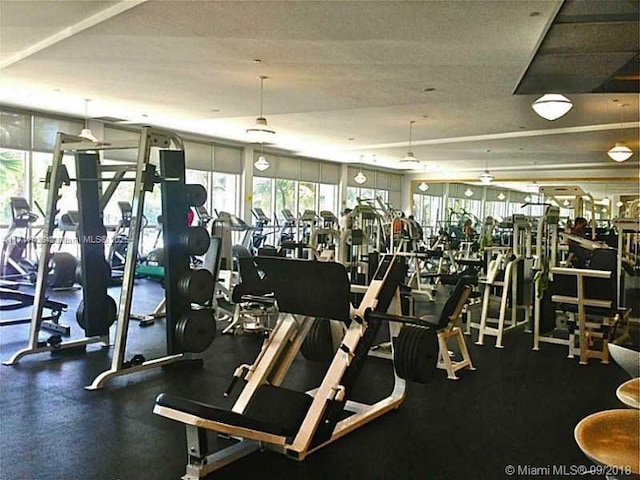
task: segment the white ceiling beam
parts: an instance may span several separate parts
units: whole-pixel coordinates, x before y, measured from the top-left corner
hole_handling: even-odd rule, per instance
[[[480,141],[510,139],[519,138],[580,133],[611,130],[620,130],[630,128],[638,128],[638,122],[624,122],[620,123],[580,126],[538,130],[508,132],[492,134],[455,137],[412,141],[412,146],[429,145],[437,145]],[[351,148],[351,150],[362,150],[392,148],[406,147],[408,142],[395,142],[393,143],[373,144],[360,146]]]
[[[49,47],[74,35],[90,28],[118,15],[147,1],[148,0],[126,0],[118,3],[84,19],[77,23],[61,30],[0,61],[0,70],[4,69],[28,57]]]

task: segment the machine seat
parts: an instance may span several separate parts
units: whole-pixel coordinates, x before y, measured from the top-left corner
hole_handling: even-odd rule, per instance
[[[259,387],[246,409],[245,414],[240,414],[226,410],[207,404],[165,394],[160,394],[156,400],[156,405],[187,413],[214,422],[286,437],[294,436],[298,431],[311,405],[313,398],[305,393],[265,384]]]

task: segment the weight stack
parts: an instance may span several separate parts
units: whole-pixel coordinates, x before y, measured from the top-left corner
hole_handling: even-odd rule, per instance
[[[77,195],[79,211],[79,223],[77,233],[80,246],[80,268],[82,283],[83,299],[76,312],[76,318],[79,324],[84,330],[87,336],[103,336],[109,333],[109,328],[116,320],[116,302],[106,293],[110,278],[110,269],[105,258],[105,245],[107,238],[107,233],[103,221],[102,211],[100,206],[99,167],[99,157],[97,153],[77,153],[75,157],[77,181]]]
[[[213,298],[215,281],[211,273],[205,269],[191,269],[191,256],[205,254],[210,247],[210,238],[206,229],[198,226],[194,227],[187,226],[187,217],[190,207],[202,206],[206,201],[208,195],[202,185],[185,185],[185,162],[184,151],[174,150],[160,150],[160,169],[165,180],[161,183],[163,226],[167,340],[167,353],[171,355],[188,352],[199,353],[209,347],[216,334],[216,324],[213,310],[207,307]],[[193,303],[204,307],[194,308]]]

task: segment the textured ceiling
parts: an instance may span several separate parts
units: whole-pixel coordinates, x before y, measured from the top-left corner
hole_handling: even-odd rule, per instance
[[[529,180],[538,175],[567,180],[605,176],[625,191],[637,191],[639,138],[637,93],[611,87],[613,74],[633,75],[638,46],[637,1],[620,0],[615,2],[572,1],[371,2],[367,1],[134,1],[118,2],[84,1],[31,2],[0,2],[0,103],[83,116],[85,98],[91,98],[90,115],[137,120],[144,114],[150,124],[240,141],[258,113],[258,75],[265,75],[264,114],[278,133],[275,147],[288,152],[343,162],[366,162],[401,169],[400,160],[408,150],[408,121],[414,120],[412,151],[425,163],[416,170],[417,177],[472,180],[488,166],[498,178]],[[531,102],[547,90],[567,94],[575,104],[570,114],[554,122],[543,120],[530,109]],[[617,141],[624,141],[637,153],[623,165],[611,162],[604,153]],[[593,92],[608,85],[611,89],[599,94]],[[613,34],[609,24],[618,24]]]

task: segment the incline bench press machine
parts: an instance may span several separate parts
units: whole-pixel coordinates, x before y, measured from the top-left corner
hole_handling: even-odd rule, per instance
[[[431,379],[435,370],[438,351],[436,330],[415,318],[385,314],[390,307],[400,308],[399,287],[405,276],[406,268],[403,257],[385,256],[357,310],[350,303],[350,288],[346,270],[342,264],[271,257],[256,257],[254,261],[273,290],[282,315],[253,365],[242,365],[236,371],[228,393],[242,375],[247,383],[230,411],[185,399],[162,394],[157,398],[154,413],[186,424],[188,462],[184,479],[197,479],[259,449],[268,448],[300,461],[311,453],[401,405],[406,395],[406,382],[400,377],[425,383]],[[298,392],[280,386],[313,322],[313,317],[340,320],[348,323],[348,329],[320,386],[307,392]],[[383,320],[389,322],[390,334],[395,345],[394,360],[396,370],[394,387],[390,395],[370,405],[352,401],[353,389]],[[209,454],[206,436],[206,429],[235,438],[239,443]],[[413,323],[421,326],[406,326],[400,329],[401,323]],[[404,356],[400,351],[401,344],[407,347]],[[306,278],[305,284],[295,279]]]

